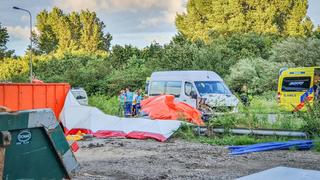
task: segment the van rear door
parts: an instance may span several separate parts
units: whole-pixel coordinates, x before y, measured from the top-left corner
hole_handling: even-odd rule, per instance
[[[282,83],[281,89],[280,104],[288,109],[292,109],[297,105],[300,103],[300,98],[305,92],[309,90],[312,85],[312,80],[311,76],[296,76],[294,77],[284,77]]]

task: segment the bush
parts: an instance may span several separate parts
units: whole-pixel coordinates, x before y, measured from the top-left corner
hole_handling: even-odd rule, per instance
[[[231,67],[230,72],[226,79],[229,86],[237,92],[243,93],[243,87],[246,86],[247,88],[247,92],[250,94],[260,94],[267,91],[272,91],[276,89],[277,85],[279,66],[281,67],[279,64],[272,62],[259,58],[253,58],[248,59],[242,59],[236,64]]]

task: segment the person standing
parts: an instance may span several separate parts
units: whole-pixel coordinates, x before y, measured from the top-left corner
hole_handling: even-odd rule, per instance
[[[135,116],[136,114],[136,102],[137,104],[136,99],[138,90],[136,90],[133,95],[132,111],[132,116]]]
[[[118,98],[119,104],[119,108],[118,115],[122,117],[123,117],[125,113],[124,109],[125,111],[125,90],[122,89],[119,94]]]
[[[141,107],[140,103],[142,99],[142,91],[140,88],[137,92],[137,96],[135,98],[136,103],[135,108],[135,112],[137,116],[138,114],[139,116]]]
[[[133,92],[132,93],[129,87],[126,88],[125,99],[125,116],[128,117],[132,116],[132,111],[133,95],[134,95]]]

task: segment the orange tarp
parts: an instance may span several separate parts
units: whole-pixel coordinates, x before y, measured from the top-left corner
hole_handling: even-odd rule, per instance
[[[151,97],[142,101],[141,104],[141,110],[149,115],[149,117],[153,119],[172,120],[185,120],[192,123],[199,125],[204,125],[204,124],[201,118],[201,112],[189,105],[185,103],[181,102],[176,102],[174,101],[175,97],[171,95],[159,95],[161,96]]]

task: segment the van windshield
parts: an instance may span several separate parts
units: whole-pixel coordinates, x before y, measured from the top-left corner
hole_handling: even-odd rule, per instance
[[[230,90],[227,87],[223,82],[219,81],[195,81],[195,85],[201,97],[202,96],[208,94],[231,94]]]
[[[85,91],[72,90],[73,91],[71,91],[73,95],[77,100],[82,99],[87,99],[87,95],[86,95]]]
[[[283,79],[282,87],[282,91],[287,92],[294,92],[305,91],[309,89],[310,88],[311,78],[312,77],[287,77]]]

